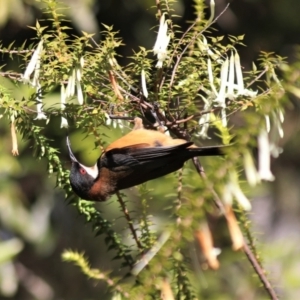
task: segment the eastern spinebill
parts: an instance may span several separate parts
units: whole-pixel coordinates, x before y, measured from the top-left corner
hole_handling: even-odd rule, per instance
[[[117,191],[135,186],[145,182],[165,175],[173,172],[181,168],[185,161],[197,156],[209,156],[222,155],[224,146],[200,147],[195,146],[194,144],[183,139],[174,139],[160,131],[144,129],[141,118],[135,118],[135,125],[132,131],[109,145],[101,155],[94,166],[90,167],[85,166],[78,162],[71,150],[69,139],[67,137],[67,144],[72,164],[70,174],[70,182],[73,190],[77,195],[83,199],[97,201],[104,201]]]

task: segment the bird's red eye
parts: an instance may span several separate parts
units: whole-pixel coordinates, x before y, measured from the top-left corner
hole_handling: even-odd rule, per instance
[[[79,170],[82,175],[85,175],[86,174],[86,170],[84,168],[80,168]]]

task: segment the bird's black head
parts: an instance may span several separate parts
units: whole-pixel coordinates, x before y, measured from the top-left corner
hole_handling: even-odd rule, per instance
[[[67,138],[67,144],[69,152],[70,157],[72,161],[72,164],[70,174],[70,183],[74,192],[80,197],[87,200],[92,200],[90,196],[90,191],[93,186],[94,185],[99,173],[97,163],[95,166],[91,167],[87,167],[79,163],[72,152],[70,145],[70,142],[68,136]]]

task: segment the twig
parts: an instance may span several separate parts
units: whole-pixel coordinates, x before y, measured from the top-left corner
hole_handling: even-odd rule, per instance
[[[264,270],[260,264],[257,258],[249,247],[249,246],[245,241],[244,244],[243,249],[245,253],[255,272],[258,276],[263,285],[264,285],[265,289],[271,298],[269,299],[275,300],[279,300],[273,288],[265,274]],[[223,204],[218,195],[215,191],[213,187],[208,187],[212,193],[214,197],[214,200],[216,205],[224,215],[225,209]],[[198,158],[193,158],[193,162],[195,166],[197,171],[202,178],[206,180],[207,178],[203,168],[199,162]]]
[[[144,249],[138,237],[135,229],[133,225],[133,222],[130,216],[127,208],[124,201],[123,200],[119,192],[116,193],[116,194],[119,202],[122,208],[122,210],[128,223],[130,230],[134,239],[136,243],[138,248],[142,250],[144,250]]]
[[[73,264],[78,266],[84,274],[90,278],[98,280],[102,280],[106,282],[106,284],[114,290],[118,291],[123,297],[128,298],[129,298],[129,296],[128,292],[124,290],[121,286],[122,285],[117,284],[117,280],[114,280],[110,278],[107,274],[98,269],[92,268],[90,267],[89,263],[82,253],[75,252],[67,250],[65,250],[62,256],[63,260],[70,262],[74,263]]]
[[[0,53],[9,54],[21,54],[25,53],[34,52],[34,49],[28,50],[12,50],[4,49],[0,49]]]
[[[140,260],[136,263],[130,273],[136,276],[146,267],[153,258],[160,250],[170,237],[170,233],[168,230],[164,230],[153,246],[144,254]]]
[[[258,261],[258,260],[249,247],[249,246],[245,241],[244,246],[244,251],[248,259],[259,278],[262,283],[263,284],[265,289],[269,295],[271,300],[279,300],[279,299],[273,287],[268,279],[265,274],[265,270],[262,267]]]
[[[0,76],[9,78],[15,80],[19,81],[23,81],[22,74],[18,73],[8,72],[0,72]]]
[[[209,186],[208,188],[212,194],[213,195],[215,204],[222,214],[225,215],[225,209],[223,204],[221,200],[216,192],[212,186]],[[207,178],[204,169],[197,158],[195,157],[192,159],[195,167],[198,173],[203,180],[207,181]]]
[[[162,14],[160,0],[156,0],[157,12],[158,18],[160,18]]]
[[[177,50],[181,44],[184,38],[188,33],[196,24],[196,22],[194,22],[187,30],[182,36],[176,45],[174,51],[173,49],[172,55],[169,61],[168,67],[168,69],[173,61],[175,54],[177,51]],[[175,72],[172,72],[171,80],[169,86],[169,97],[168,106],[168,110],[169,112],[170,103],[171,87],[172,87],[175,76]],[[163,85],[166,77],[166,74],[165,74],[162,79],[160,85],[160,89]],[[177,55],[177,61],[174,68],[176,68],[177,69],[179,61]]]
[[[260,78],[267,72],[269,68],[267,66],[262,72],[249,83],[246,87],[247,89],[249,87]]]
[[[178,172],[178,179],[177,196],[177,205],[176,210],[178,210],[181,206],[182,186],[183,188],[182,180],[183,182],[183,168],[181,168]]]
[[[208,28],[220,18],[228,8],[229,6],[229,4],[227,4],[225,8],[223,10],[212,22],[208,24],[199,32],[195,35],[194,36],[186,46],[177,58],[177,60],[173,69],[172,75],[171,78],[171,82],[169,88],[170,89],[173,83],[174,78],[179,64],[181,60],[183,55],[194,41]]]
[[[117,82],[113,72],[110,69],[108,72],[110,82],[111,82],[113,89],[114,92],[118,100],[122,101],[123,100],[125,99],[123,97],[119,90]]]

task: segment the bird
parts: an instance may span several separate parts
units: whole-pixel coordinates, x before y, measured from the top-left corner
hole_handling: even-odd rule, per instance
[[[145,182],[168,174],[174,172],[183,167],[185,161],[198,156],[215,156],[224,154],[223,148],[227,146],[220,146],[198,147],[191,142],[181,139],[173,138],[158,130],[145,129],[141,118],[136,117],[134,120],[134,129],[124,136],[113,142],[107,147],[97,160],[94,166],[90,167],[85,166],[78,161],[72,152],[69,138],[67,135],[67,145],[70,158],[72,163],[70,173],[70,183],[73,190],[80,198],[93,201],[104,201],[120,190],[126,189],[141,184]]]

